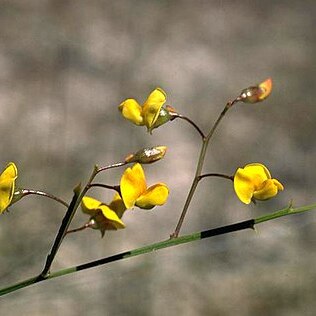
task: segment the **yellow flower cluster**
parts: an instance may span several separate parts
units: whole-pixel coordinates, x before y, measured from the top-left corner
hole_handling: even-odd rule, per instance
[[[163,205],[167,200],[169,192],[168,187],[163,183],[158,183],[148,188],[147,187],[144,171],[141,164],[137,163],[131,168],[127,168],[121,177],[120,186],[120,194],[116,193],[112,201],[112,202],[108,205],[90,197],[84,197],[81,204],[83,212],[90,215],[90,219],[93,219],[95,224],[92,228],[99,229],[103,237],[105,230],[113,230],[125,228],[125,225],[121,219],[126,209],[130,209],[136,206],[143,209],[150,209],[157,205]]]

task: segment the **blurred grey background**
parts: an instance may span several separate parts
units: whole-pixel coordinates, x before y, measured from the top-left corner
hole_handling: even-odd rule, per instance
[[[149,184],[159,181],[165,181],[170,187],[170,197],[167,205],[148,211],[135,209],[124,216],[127,229],[108,233],[102,240],[98,231],[89,230],[67,237],[53,266],[54,270],[75,265],[168,238],[176,224],[193,176],[200,143],[199,135],[185,122],[175,121],[155,130],[152,136],[122,118],[116,108],[125,98],[134,97],[143,102],[151,90],[159,85],[168,93],[168,102],[181,113],[190,117],[205,131],[209,129],[227,101],[237,96],[241,89],[272,76],[274,85],[271,97],[258,105],[241,104],[230,110],[216,133],[208,153],[204,172],[221,172],[232,174],[236,168],[251,162],[262,162],[270,168],[272,175],[284,184],[286,190],[273,200],[248,206],[242,204],[234,194],[231,183],[221,179],[206,179],[202,181],[194,198],[182,230],[183,234],[207,229],[258,216],[285,207],[292,198],[295,206],[316,202],[315,51],[315,1],[135,1],[1,0],[0,5],[0,97],[1,169],[10,161],[15,161],[19,169],[18,185],[25,188],[42,189],[70,201],[74,185],[87,180],[94,164],[104,165],[119,161],[129,153],[150,145],[166,145],[169,149],[165,159],[145,168]],[[244,231],[153,253],[52,280],[24,289],[1,298],[0,307],[1,315],[210,315],[314,315],[316,310],[315,230],[316,214],[312,212],[259,225],[256,232]],[[0,217],[1,287],[32,276],[40,272],[65,210],[53,201],[34,196],[25,198]],[[98,180],[110,184],[118,184],[122,170],[113,170],[99,176]],[[108,202],[113,194],[96,189],[90,194]],[[87,219],[78,212],[71,227],[77,227]]]

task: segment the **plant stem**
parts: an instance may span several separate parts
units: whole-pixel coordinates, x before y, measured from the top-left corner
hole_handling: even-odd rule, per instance
[[[67,233],[70,224],[78,207],[79,207],[81,201],[89,189],[92,182],[98,173],[103,171],[122,166],[126,164],[126,162],[121,162],[113,164],[103,167],[99,168],[98,166],[95,166],[89,179],[87,183],[80,193],[80,186],[77,186],[74,191],[74,195],[72,200],[63,219],[60,227],[56,236],[50,252],[47,257],[43,270],[39,276],[40,279],[45,278],[49,275],[51,266],[56,255],[64,238]]]
[[[310,205],[294,208],[291,205],[283,209],[257,218],[244,221],[200,232],[182,236],[175,238],[162,241],[121,253],[83,264],[53,272],[44,276],[33,277],[10,286],[0,289],[0,296],[13,292],[39,282],[50,279],[55,278],[76,272],[107,264],[112,262],[121,260],[156,251],[162,249],[170,247],[216,236],[247,229],[254,229],[254,226],[261,223],[277,219],[284,216],[297,214],[310,211],[316,208],[316,203]]]
[[[84,230],[91,227],[92,225],[90,221],[87,223],[86,223],[80,227],[73,229],[67,231],[66,234],[68,234]]]
[[[227,179],[232,181],[234,180],[234,176],[230,176],[225,174],[217,173],[206,173],[208,174],[204,174],[199,176],[199,180],[200,180],[206,177],[218,177]]]
[[[115,186],[105,184],[97,183],[93,183],[89,185],[89,188],[94,187],[99,187],[107,189],[114,190],[119,193],[120,193],[120,187],[119,185],[115,185]]]
[[[121,162],[113,164],[107,166],[101,167],[97,169],[97,173],[101,173],[100,172],[114,168],[115,168],[126,165],[129,162],[123,161],[125,162]]]
[[[220,114],[207,136],[202,138],[202,145],[195,174],[194,178],[182,211],[174,232],[170,236],[170,238],[174,238],[178,237],[181,228],[185,217],[194,194],[197,186],[200,179],[201,173],[203,166],[208,145],[216,129],[220,122],[223,118],[228,110],[233,104],[237,102],[235,99],[233,102],[228,102]]]
[[[203,140],[205,137],[205,135],[204,134],[197,124],[187,117],[180,114],[174,114],[173,117],[173,119],[178,118],[182,119],[188,122],[189,123],[195,128],[202,138]]]
[[[80,194],[80,186],[77,186],[74,191],[74,195],[65,215],[63,219],[60,227],[58,231],[53,244],[50,252],[47,257],[44,267],[39,277],[40,278],[46,278],[48,274],[49,276],[50,270],[50,268],[57,253],[67,231],[73,217],[75,213],[76,209],[77,202],[79,198]]]
[[[33,195],[37,195],[46,197],[56,201],[68,208],[69,206],[70,205],[61,199],[49,193],[43,191],[28,189],[22,189],[18,191],[14,194],[21,194],[22,196]]]

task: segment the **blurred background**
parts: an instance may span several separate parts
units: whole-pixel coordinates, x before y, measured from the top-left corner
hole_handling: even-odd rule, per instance
[[[152,145],[165,145],[169,148],[164,160],[144,167],[150,185],[161,180],[170,186],[170,196],[167,205],[148,211],[136,209],[125,214],[126,230],[107,233],[102,240],[98,231],[90,230],[68,236],[64,242],[53,266],[55,270],[83,263],[165,239],[174,229],[191,183],[200,146],[200,137],[188,124],[179,120],[166,124],[149,135],[144,127],[137,127],[121,117],[116,107],[125,99],[132,97],[143,103],[151,90],[160,85],[167,93],[169,104],[192,119],[205,131],[209,129],[228,100],[232,100],[244,88],[273,77],[273,93],[265,102],[254,105],[241,104],[231,109],[217,130],[208,152],[204,172],[219,172],[231,174],[239,167],[252,162],[263,162],[285,186],[285,191],[272,200],[248,206],[238,200],[229,181],[213,178],[202,180],[192,203],[181,233],[186,234],[256,217],[284,207],[293,199],[294,206],[316,203],[315,160],[316,153],[315,60],[315,1],[224,1],[66,0],[1,0],[0,5],[0,160],[2,169],[10,161],[15,161],[19,170],[18,186],[25,188],[45,190],[69,201],[75,185],[88,179],[94,164],[105,165],[122,160],[127,154]],[[254,231],[243,231],[168,249],[55,279],[1,297],[0,315],[189,315],[314,315],[316,308],[315,232],[316,212],[311,212],[262,224]],[[65,211],[61,206],[48,199],[32,196],[24,199],[10,208],[10,212],[0,216],[0,283],[2,287],[35,275],[41,271]],[[118,184],[123,169],[103,173],[98,180],[108,184]],[[89,194],[109,202],[114,193],[96,189]],[[88,218],[78,211],[71,227],[79,227]]]

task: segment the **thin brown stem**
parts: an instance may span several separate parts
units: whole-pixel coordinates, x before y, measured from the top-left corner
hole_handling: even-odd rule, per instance
[[[73,229],[67,231],[66,234],[68,234],[84,230],[88,228],[92,228],[90,227],[94,224],[92,223],[89,221],[89,222],[84,224],[83,226]]]
[[[183,119],[184,120],[191,124],[197,131],[204,140],[205,136],[201,129],[200,129],[198,125],[189,118],[180,114],[177,114],[172,116],[174,116],[174,119],[177,118]]]
[[[43,191],[28,189],[22,189],[18,191],[14,194],[21,194],[22,196],[23,197],[29,195],[34,195],[43,196],[49,198],[58,202],[66,207],[70,207],[68,206],[70,205],[61,199],[49,193]]]
[[[200,180],[207,177],[218,177],[227,179],[232,181],[234,180],[234,176],[230,176],[225,174],[217,173],[208,173],[206,174],[201,175],[197,178]]]
[[[118,185],[113,185],[115,186],[105,184],[97,183],[93,183],[89,185],[89,190],[92,187],[99,187],[107,189],[115,190],[116,192],[120,193],[120,186]]]
[[[205,158],[208,145],[216,129],[228,110],[237,102],[240,101],[238,97],[235,100],[228,102],[222,111],[209,132],[206,137],[203,137],[202,141],[202,145],[197,165],[196,172],[187,197],[186,201],[179,219],[174,232],[170,236],[170,238],[174,238],[178,237],[181,228],[188,210],[190,204],[200,179],[201,174]]]
[[[107,166],[101,167],[97,169],[97,173],[98,173],[114,168],[120,167],[125,165],[129,162],[123,161],[125,162],[121,162],[113,164]]]

